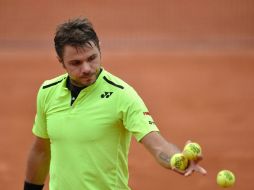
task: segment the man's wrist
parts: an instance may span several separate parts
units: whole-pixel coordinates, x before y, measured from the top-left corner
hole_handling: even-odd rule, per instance
[[[24,190],[42,190],[44,185],[43,183],[43,185],[33,184],[29,182],[25,181],[24,184]]]

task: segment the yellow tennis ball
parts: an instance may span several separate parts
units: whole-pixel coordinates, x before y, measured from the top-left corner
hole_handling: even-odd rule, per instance
[[[217,183],[219,186],[224,188],[233,186],[235,182],[235,176],[231,171],[227,170],[224,170],[220,171],[217,175]]]
[[[175,154],[171,157],[170,162],[172,169],[176,168],[177,169],[183,171],[185,170],[188,165],[188,159],[181,153],[177,153]]]
[[[196,160],[200,155],[201,157],[202,152],[201,147],[198,143],[192,142],[187,144],[186,144],[183,151],[183,155],[189,160]]]

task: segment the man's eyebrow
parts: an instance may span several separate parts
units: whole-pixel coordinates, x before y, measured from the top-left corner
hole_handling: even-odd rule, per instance
[[[78,63],[82,61],[78,59],[74,59],[72,60],[66,61],[71,64],[76,63]]]
[[[94,53],[90,56],[98,56],[98,53]]]
[[[98,56],[98,54],[96,53],[94,53],[90,55],[86,58],[92,58],[90,57]]]
[[[97,57],[98,55],[98,53],[92,53],[91,55],[87,56],[88,57],[84,59],[88,59],[92,57]],[[69,60],[66,62],[71,62],[80,61],[80,59],[71,59],[73,60]]]

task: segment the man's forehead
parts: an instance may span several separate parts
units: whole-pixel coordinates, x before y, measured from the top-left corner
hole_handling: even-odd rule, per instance
[[[82,55],[87,55],[95,53],[97,53],[96,48],[97,48],[94,44],[94,43],[89,44],[87,43],[84,45],[76,46],[66,45],[64,48],[64,52],[63,57],[75,56]]]

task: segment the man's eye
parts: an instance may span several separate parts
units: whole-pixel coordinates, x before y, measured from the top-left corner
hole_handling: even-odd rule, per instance
[[[95,55],[90,56],[87,60],[89,62],[93,61],[97,56]]]
[[[73,61],[69,63],[72,65],[79,65],[80,63],[80,61]]]

